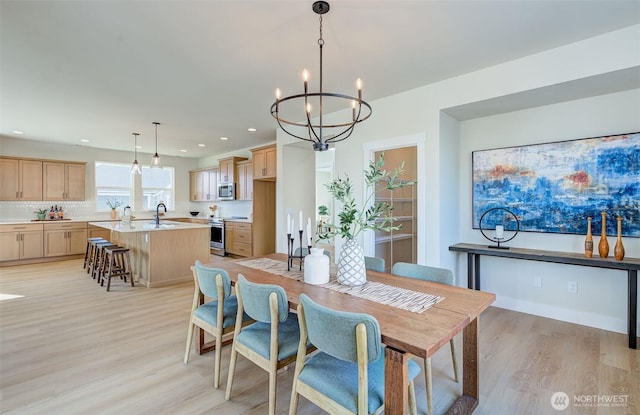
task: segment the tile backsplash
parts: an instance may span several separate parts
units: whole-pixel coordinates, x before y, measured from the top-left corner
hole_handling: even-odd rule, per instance
[[[0,202],[0,221],[29,221],[37,218],[36,209],[49,209],[54,205],[62,206],[65,214],[65,218],[80,220],[110,220],[110,211],[97,211],[94,200],[76,201],[64,201],[6,201]],[[190,211],[200,211],[198,217],[206,218],[210,216],[209,206],[214,205],[218,207],[216,213],[219,217],[242,216],[250,217],[253,204],[249,201],[224,201],[222,202],[176,202],[176,210],[167,212],[167,217],[188,217]],[[150,217],[156,212],[146,211],[132,213],[141,218]]]

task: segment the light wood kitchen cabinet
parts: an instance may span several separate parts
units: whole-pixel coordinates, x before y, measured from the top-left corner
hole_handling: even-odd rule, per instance
[[[76,163],[48,162],[43,162],[43,200],[52,200],[56,201],[60,200],[79,201],[85,199],[85,165]]]
[[[0,225],[0,261],[7,261],[38,258],[43,256],[43,224],[17,224],[15,225]]]
[[[251,161],[245,161],[237,163],[237,179],[238,185],[237,200],[252,200],[253,196],[253,165]]]
[[[259,148],[252,150],[253,172],[254,180],[275,180],[277,175],[276,171],[277,163],[276,158],[277,150],[275,145]]]
[[[203,169],[205,170],[190,171],[190,201],[213,201],[217,200],[217,191],[218,169]]]
[[[86,248],[87,238],[87,222],[75,222],[67,223],[61,222],[59,223],[44,223],[44,256],[49,257],[71,255],[84,254]]]
[[[219,168],[218,183],[237,183],[237,179],[235,177],[236,163],[243,161],[248,159],[244,157],[237,157],[233,156],[235,157],[231,157],[219,160]]]
[[[241,256],[248,257],[252,256],[252,224],[243,222],[225,221],[225,249],[228,253]]]
[[[18,200],[31,201],[37,201],[42,200],[43,192],[43,161],[21,159],[5,158],[0,158],[0,200],[5,201],[14,201]]]

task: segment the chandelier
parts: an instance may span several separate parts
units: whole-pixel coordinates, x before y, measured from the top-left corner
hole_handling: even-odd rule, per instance
[[[319,15],[319,37],[318,42],[320,54],[319,92],[308,92],[308,84],[309,74],[307,70],[303,70],[303,79],[304,93],[285,97],[281,97],[280,88],[276,89],[276,100],[271,107],[271,114],[277,121],[281,129],[288,134],[299,139],[312,142],[315,151],[324,151],[329,148],[329,144],[345,140],[351,135],[357,123],[364,121],[370,117],[372,112],[371,107],[368,103],[362,100],[362,83],[360,79],[356,80],[357,97],[342,94],[323,92],[323,52],[324,40],[322,36],[322,15],[328,13],[330,6],[326,1],[317,1],[313,3],[312,10]],[[335,101],[350,102],[351,108],[351,117],[347,120],[325,125],[324,122],[323,105],[325,99]],[[284,118],[280,112],[281,106],[288,101],[299,103],[304,112],[300,117],[303,121],[294,121]],[[297,126],[306,129],[307,137],[299,135]],[[311,103],[312,99],[318,106],[318,112],[314,113]]]

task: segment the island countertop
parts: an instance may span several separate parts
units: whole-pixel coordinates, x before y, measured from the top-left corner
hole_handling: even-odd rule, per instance
[[[190,223],[167,220],[161,220],[159,225],[156,225],[154,220],[138,220],[127,223],[119,221],[109,222],[89,222],[89,225],[91,225],[117,232],[125,233],[146,232],[166,231],[171,230],[182,230],[204,228],[208,228],[211,226],[207,224]]]

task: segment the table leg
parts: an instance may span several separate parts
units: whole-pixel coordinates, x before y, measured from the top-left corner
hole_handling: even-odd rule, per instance
[[[408,362],[410,354],[402,352],[387,346],[385,349],[385,407],[384,411],[385,415],[407,414],[408,398]]]
[[[474,284],[474,288],[475,290],[479,290],[481,289],[480,276],[480,255],[475,255],[474,262],[474,277],[475,279]]]
[[[447,415],[470,414],[474,411],[478,404],[479,398],[479,374],[478,365],[479,361],[478,340],[478,332],[479,328],[478,321],[478,317],[469,323],[463,330],[463,394],[453,404],[446,413]]]
[[[473,290],[474,286],[474,281],[473,264],[474,254],[468,252],[467,257],[467,276],[468,288]]]
[[[638,305],[637,296],[637,270],[629,270],[628,273],[628,338],[629,348],[637,349],[637,309]]]

